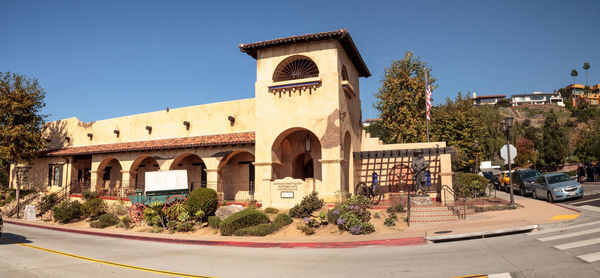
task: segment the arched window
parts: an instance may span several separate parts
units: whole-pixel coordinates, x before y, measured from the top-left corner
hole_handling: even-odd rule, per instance
[[[275,71],[273,79],[276,82],[282,81],[299,79],[313,77],[317,77],[319,74],[319,70],[317,66],[310,58],[303,56],[295,56],[287,59],[281,62]]]
[[[341,75],[342,73],[342,80],[348,81],[348,74],[345,66],[343,64]]]

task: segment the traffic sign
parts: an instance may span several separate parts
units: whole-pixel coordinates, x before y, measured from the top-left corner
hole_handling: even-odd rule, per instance
[[[508,147],[505,145],[501,148],[500,153],[501,156],[504,160],[507,165],[508,163],[508,148],[510,148],[510,161],[512,165],[517,155],[517,149],[511,144],[509,144]]]

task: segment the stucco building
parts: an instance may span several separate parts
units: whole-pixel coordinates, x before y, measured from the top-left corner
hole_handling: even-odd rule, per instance
[[[215,189],[223,200],[243,200],[254,199],[268,206],[290,207],[311,191],[317,191],[327,201],[333,201],[343,192],[353,193],[355,185],[360,181],[368,181],[372,170],[367,167],[374,162],[387,165],[378,169],[382,183],[402,189],[411,182],[407,171],[412,149],[424,149],[428,159],[433,162],[431,192],[433,197],[439,196],[441,184],[452,186],[451,179],[450,155],[444,142],[392,145],[384,145],[376,138],[372,138],[362,130],[359,78],[371,75],[347,30],[341,30],[296,36],[240,45],[240,50],[255,59],[257,63],[255,98],[171,109],[86,123],[74,117],[47,123],[44,131],[49,147],[42,157],[26,165],[11,166],[10,186],[16,186],[18,179],[23,187],[54,191],[69,186],[73,195],[89,189],[105,196],[124,199],[135,190],[144,188],[144,174],[149,171],[187,170],[189,189],[207,187]]]

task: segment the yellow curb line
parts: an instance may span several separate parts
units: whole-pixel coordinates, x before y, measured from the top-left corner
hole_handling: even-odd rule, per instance
[[[472,275],[463,276],[451,277],[453,278],[485,278],[489,277],[488,275],[484,274],[476,274]]]
[[[576,214],[572,215],[556,215],[549,220],[571,220],[576,219],[579,215],[580,214]]]
[[[140,267],[118,263],[107,261],[90,258],[49,249],[27,244],[18,242],[12,240],[0,238],[0,240],[17,244],[27,247],[43,251],[65,256],[78,259],[107,265],[135,270],[155,273],[160,274],[175,276],[183,277],[200,278],[215,278],[217,277],[189,274],[159,270],[155,269]]]

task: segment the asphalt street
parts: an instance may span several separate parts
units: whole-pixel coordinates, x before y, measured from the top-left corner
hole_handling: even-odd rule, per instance
[[[503,277],[599,277],[600,261],[587,261],[578,256],[600,252],[600,243],[576,243],[583,246],[558,249],[558,245],[592,239],[597,236],[600,229],[600,213],[584,211],[583,215],[570,225],[586,225],[569,229],[562,227],[553,232],[522,234],[491,238],[404,247],[367,247],[344,249],[302,249],[219,247],[172,244],[109,238],[67,233],[7,224],[2,238],[10,241],[0,241],[0,277],[127,277],[167,277],[169,272],[176,272],[175,276],[196,275],[212,277],[450,277],[477,274],[507,274]],[[583,232],[581,235],[545,240],[541,239],[555,236]]]
[[[494,274],[502,277],[600,277],[600,199],[600,183],[584,183],[585,196],[581,199],[563,201],[558,203],[574,206],[582,211],[581,216],[566,226],[546,227],[540,232],[481,239],[402,247],[366,247],[343,249],[302,249],[222,247],[172,244],[100,237],[54,231],[15,225],[5,223],[4,232],[0,241],[0,277],[165,277],[169,276],[190,277],[451,277],[478,274]]]

